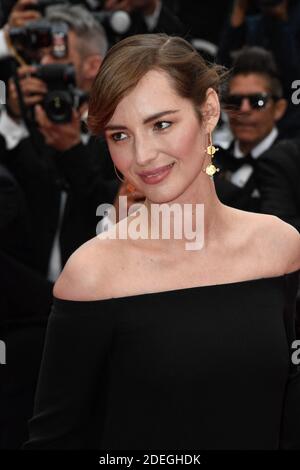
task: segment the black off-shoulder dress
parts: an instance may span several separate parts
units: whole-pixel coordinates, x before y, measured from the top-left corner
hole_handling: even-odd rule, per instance
[[[81,449],[85,448],[118,450],[211,449],[300,449],[300,377],[297,366],[291,359],[293,351],[291,344],[294,339],[295,301],[299,275],[299,271],[280,276],[243,281],[226,284],[203,286],[94,301],[74,301],[55,299],[48,326],[46,342],[36,397],[34,415],[29,424],[30,437],[24,449]]]

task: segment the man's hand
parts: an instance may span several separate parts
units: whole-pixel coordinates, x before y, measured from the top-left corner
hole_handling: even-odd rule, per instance
[[[67,123],[58,124],[53,122],[49,120],[45,112],[40,105],[35,105],[35,117],[39,127],[40,132],[42,133],[45,139],[46,144],[54,148],[59,151],[67,151],[81,142],[80,127],[80,115],[78,111],[73,110],[72,118],[71,122]]]
[[[18,0],[18,1],[13,8],[9,16],[8,21],[8,28],[15,27],[20,27],[24,26],[28,22],[37,20],[41,18],[41,14],[37,11],[33,9],[27,9],[28,6],[37,4],[38,0]]]
[[[21,89],[25,106],[28,107],[32,106],[40,102],[43,98],[43,97],[47,92],[47,85],[41,80],[37,78],[30,75],[30,74],[35,72],[36,68],[33,66],[21,66],[18,70],[18,75]],[[12,114],[16,118],[20,118],[21,115],[18,96],[15,84],[13,79],[10,79],[8,83],[8,107]]]

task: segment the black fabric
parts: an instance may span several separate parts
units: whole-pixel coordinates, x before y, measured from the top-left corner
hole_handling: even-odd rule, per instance
[[[231,207],[243,210],[255,212],[260,212],[260,198],[253,195],[254,190],[259,188],[257,177],[257,161],[250,154],[240,158],[233,157],[233,142],[232,145],[227,149],[220,148],[215,157],[215,164],[221,171],[214,176],[215,187],[218,197],[223,203]],[[243,187],[240,187],[230,181],[232,174],[239,170],[244,164],[249,164],[252,166],[253,170],[246,183]]]
[[[204,286],[94,301],[72,301],[55,299],[47,330],[46,343],[36,397],[34,415],[29,424],[30,437],[24,449],[78,449],[83,448],[131,450],[136,449],[300,449],[300,377],[298,369],[291,361],[291,343],[295,338],[295,299],[299,276],[299,271],[281,276],[249,280],[228,284]]]
[[[14,58],[10,57],[3,57],[5,58],[0,58],[0,80],[5,82],[6,88],[6,94],[5,98],[7,104],[8,101],[8,94],[9,90],[8,83],[9,79],[12,77],[14,69],[16,62]]]
[[[17,2],[17,0],[1,0],[0,5],[0,27],[2,27],[7,21],[9,15],[13,7]]]
[[[32,265],[33,237],[30,214],[24,193],[13,176],[6,167],[0,164],[0,287],[0,326],[6,322],[13,321],[17,318],[45,315],[49,314],[52,286]]]
[[[46,276],[47,272],[50,254],[58,224],[61,192],[63,189],[68,194],[60,234],[60,241],[62,262],[63,266],[72,253],[81,245],[96,235],[96,228],[100,219],[96,215],[97,206],[103,203],[113,204],[119,185],[114,172],[110,157],[103,142],[92,137],[86,145],[81,143],[65,152],[58,152],[52,148],[45,145],[41,136],[37,134],[36,148],[30,138],[23,139],[15,149],[4,152],[3,161],[23,191],[30,216],[33,249],[31,255],[31,267]]]
[[[220,147],[218,152],[215,155],[214,161],[216,165],[221,171],[214,176],[215,187],[218,197],[226,205],[242,210],[254,212],[262,212],[260,195],[261,189],[261,179],[259,176],[261,159],[266,155],[271,153],[274,146],[282,140],[280,133],[271,146],[256,159],[250,153],[240,158],[236,158],[233,153],[235,141],[232,141],[228,149]],[[243,164],[248,164],[254,169],[243,187],[240,187],[231,182],[232,175],[241,168]]]
[[[1,378],[0,397],[0,449],[17,449],[28,438],[27,421],[32,415],[34,397],[42,353],[46,326],[51,305],[53,284],[46,279],[50,252],[58,223],[60,193],[63,188],[67,193],[67,200],[60,235],[62,260],[63,265],[75,249],[94,236],[99,219],[96,215],[96,209],[99,204],[113,202],[119,183],[111,178],[113,170],[107,156],[102,148],[101,143],[91,140],[87,146],[80,144],[66,152],[56,152],[44,145],[40,146],[40,152],[36,152],[30,139],[24,139],[13,151],[6,151],[4,138],[0,135],[0,156],[2,163],[0,169],[0,338],[5,341],[7,348],[7,361],[5,372]]]
[[[0,250],[0,308],[0,328],[5,324],[10,324],[17,320],[29,318],[33,317],[36,318],[49,314],[51,305],[53,284],[36,271],[32,269],[12,256],[10,256]]]
[[[163,33],[174,36],[175,35],[182,36],[187,34],[187,29],[175,15],[171,12],[167,6],[163,4],[161,10],[156,27],[151,31],[149,31],[145,21],[142,13],[138,10],[134,11],[131,15],[132,24],[129,31],[125,34],[128,36],[135,34],[156,33]]]
[[[300,233],[300,139],[281,141],[264,155],[259,161],[259,172],[258,172],[261,195],[261,212],[275,215],[294,226]]]
[[[42,353],[47,321],[50,310],[52,295],[52,283],[48,281],[36,270],[32,268],[33,235],[31,230],[30,215],[24,194],[14,177],[5,166],[0,165],[0,339],[5,342],[7,351],[7,364],[1,367],[0,410],[0,449],[18,449],[28,437],[27,422],[32,414],[34,397]],[[0,149],[3,142],[0,137]]]
[[[211,0],[208,2],[204,2],[192,0],[178,0],[178,16],[184,24],[188,26],[190,35],[194,38],[200,38],[211,42],[214,44],[218,44],[220,39],[220,33],[224,25],[224,20],[231,7],[229,0]]]
[[[24,194],[13,175],[5,166],[0,164],[0,244],[1,250],[25,263],[30,264],[30,250],[32,249],[30,223],[30,215]]]
[[[1,326],[1,340],[5,341],[7,353],[6,361],[6,365],[1,367],[0,408],[0,449],[19,449],[28,438],[28,419],[32,416],[35,394],[43,349],[48,317],[43,317],[40,310],[38,317],[26,318],[26,321],[22,320],[14,321]]]

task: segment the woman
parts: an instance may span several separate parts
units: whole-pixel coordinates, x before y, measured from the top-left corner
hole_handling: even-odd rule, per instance
[[[130,237],[130,223],[138,216],[135,212],[117,224],[117,237],[112,236],[113,229],[86,243],[70,259],[55,287],[53,312],[50,316],[45,349],[27,448],[168,449],[270,449],[300,447],[300,407],[299,402],[300,380],[290,359],[294,320],[294,306],[300,262],[300,242],[298,233],[290,226],[275,217],[244,212],[222,205],[217,198],[211,175],[215,170],[210,160],[215,149],[210,146],[210,138],[219,118],[219,74],[217,68],[209,67],[184,39],[159,35],[142,35],[128,38],[114,46],[106,57],[95,81],[90,100],[89,117],[90,129],[96,134],[104,133],[114,164],[129,182],[146,196],[144,209],[139,212],[144,238]],[[164,204],[182,209],[192,203],[189,222],[204,236],[204,243],[191,248],[189,235],[175,236],[180,222],[175,213],[169,219],[171,236],[163,238],[163,227],[151,216],[155,204]],[[197,216],[199,207],[204,207],[204,224],[199,227]],[[151,237],[157,228],[160,237]]]

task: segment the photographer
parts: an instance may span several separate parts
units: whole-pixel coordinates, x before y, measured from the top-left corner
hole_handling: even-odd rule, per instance
[[[59,123],[52,121],[48,115],[44,99],[51,90],[51,84],[35,76],[40,67],[33,65],[22,65],[18,70],[19,82],[26,113],[32,109],[36,124],[27,127],[28,115],[24,121],[24,110],[20,105],[15,80],[9,80],[8,108],[0,115],[0,134],[1,160],[5,171],[0,183],[1,208],[3,213],[9,196],[12,223],[0,232],[7,245],[1,245],[1,328],[5,328],[5,339],[11,358],[7,365],[7,372],[1,388],[1,429],[7,430],[0,437],[0,448],[18,448],[27,437],[27,421],[31,415],[37,377],[43,346],[43,340],[51,299],[51,286],[69,256],[83,243],[94,236],[99,219],[96,215],[97,206],[102,203],[112,203],[119,185],[105,148],[100,141],[91,138],[84,128],[83,120],[87,105],[84,103],[72,111],[70,121]],[[52,22],[60,21],[68,26],[66,55],[60,59],[53,57],[51,48],[40,51],[41,65],[63,65],[71,62],[75,68],[76,86],[87,93],[96,74],[106,50],[106,39],[102,29],[90,13],[81,6],[49,8],[48,20]],[[73,97],[73,86],[62,91]],[[26,362],[21,361],[21,354],[26,354]]]
[[[21,185],[35,214],[36,226],[38,237],[37,245],[43,252],[35,254],[41,271],[46,273],[57,226],[60,224],[60,246],[61,264],[57,272],[76,248],[95,233],[96,219],[96,207],[103,202],[112,202],[118,186],[115,180],[113,169],[103,147],[97,142],[82,132],[82,120],[87,107],[86,103],[78,109],[72,111],[70,122],[57,123],[50,120],[42,106],[42,99],[48,92],[47,82],[33,76],[36,70],[35,66],[21,66],[18,71],[20,85],[26,110],[35,105],[35,117],[38,128],[35,138],[35,147],[23,122],[18,99],[16,85],[12,79],[9,83],[8,112],[3,114],[0,119],[0,133],[5,138],[7,150],[6,163]],[[76,84],[82,91],[88,92],[106,51],[106,41],[103,30],[90,13],[79,6],[67,7],[50,7],[46,18],[51,22],[64,22],[69,28],[67,38],[68,42],[66,55],[59,59],[52,56],[51,48],[41,51],[41,65],[73,63],[75,70]],[[61,192],[67,192],[64,214],[60,218],[61,200]],[[45,231],[44,240],[41,247],[39,228],[42,220]],[[81,227],[79,236],[75,240],[72,228],[77,224]],[[27,155],[26,162],[23,155]],[[49,201],[49,194],[53,195]]]
[[[37,2],[37,0],[19,0],[17,1],[12,1],[4,2],[0,7],[0,79],[7,82],[11,75],[13,66],[15,61],[14,58],[14,53],[11,47],[11,43],[9,37],[9,31],[15,27],[23,27],[30,22],[41,18],[39,11],[32,9]]]

